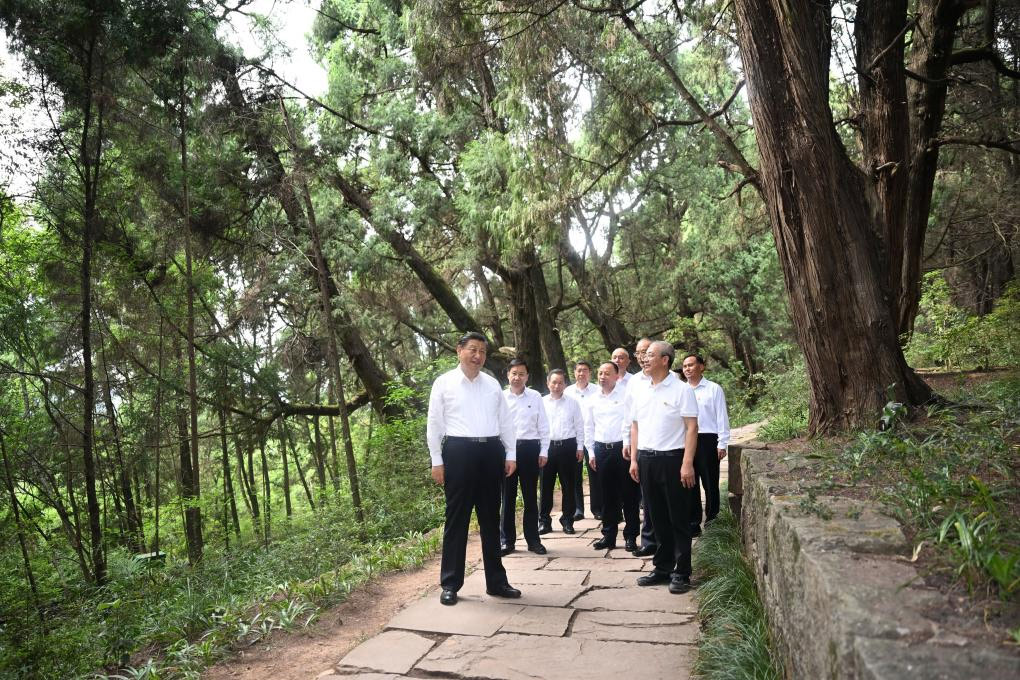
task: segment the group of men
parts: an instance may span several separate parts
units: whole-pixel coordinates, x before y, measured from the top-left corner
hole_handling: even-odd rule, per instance
[[[551,532],[555,482],[559,479],[562,499],[559,523],[565,533],[574,533],[574,522],[583,517],[582,466],[588,465],[593,517],[602,521],[601,538],[592,545],[596,551],[615,549],[622,515],[624,548],[638,556],[653,556],[653,570],[637,579],[639,586],[666,584],[672,594],[690,590],[692,539],[700,534],[703,512],[698,480],[705,489],[704,517],[710,522],[719,512],[719,468],[728,444],[729,424],[724,394],[719,385],[703,377],[705,359],[694,353],[682,358],[683,382],[672,369],[676,355],[670,343],[642,338],[634,349],[641,372],[629,374],[630,352],[620,347],[596,369],[597,385],[590,382],[592,365],[582,360],[574,364],[574,384],[568,386],[566,372],[558,367],[548,373],[546,397],[527,386],[529,371],[524,359],[509,362],[506,390],[481,369],[488,353],[485,336],[468,332],[457,344],[459,366],[437,377],[430,394],[427,431],[433,479],[445,488],[446,514],[441,567],[441,603],[452,606],[463,583],[468,526],[472,509],[476,511],[480,530],[487,593],[496,597],[519,598],[522,593],[510,585],[500,558],[516,550],[516,504],[519,486],[523,502],[523,535],[529,551],[546,555],[540,536]]]

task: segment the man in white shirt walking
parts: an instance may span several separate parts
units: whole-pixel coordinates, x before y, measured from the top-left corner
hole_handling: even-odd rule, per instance
[[[698,439],[695,460],[695,472],[705,492],[704,516],[706,524],[717,517],[720,507],[720,493],[719,489],[720,463],[726,455],[730,434],[728,412],[724,393],[720,385],[703,377],[706,365],[703,357],[694,353],[686,355],[681,366],[688,384],[693,388],[698,404]],[[692,526],[695,536],[701,532],[702,509],[700,494],[697,494],[697,504]]]
[[[592,451],[592,467],[597,470],[597,478],[601,484],[604,512],[602,519],[602,538],[593,544],[595,550],[615,549],[622,505],[625,522],[623,533],[626,551],[637,551],[636,539],[639,529],[639,486],[628,474],[629,463],[623,458],[623,424],[625,420],[625,403],[623,390],[617,386],[618,369],[615,363],[605,362],[599,366],[598,373],[599,392],[585,400],[585,446]]]
[[[463,586],[468,528],[472,509],[476,510],[480,531],[487,593],[496,597],[519,598],[522,593],[509,585],[500,555],[499,514],[503,479],[516,470],[516,433],[513,419],[498,382],[491,376],[481,372],[487,353],[487,340],[483,334],[472,332],[464,335],[456,344],[459,366],[437,377],[430,393],[426,434],[432,464],[431,473],[433,480],[444,487],[446,507],[440,578],[442,589],[440,600],[443,605],[456,605],[458,591]]]
[[[696,480],[694,465],[698,428],[698,408],[693,389],[669,370],[674,360],[674,349],[668,342],[656,341],[651,344],[646,354],[650,380],[637,385],[631,396],[631,457],[630,474],[641,486],[651,517],[657,543],[652,572],[637,579],[638,585],[647,586],[669,582],[669,592],[677,594],[690,590],[692,533],[691,528]]]
[[[529,375],[527,364],[523,359],[515,358],[510,361],[507,375],[509,384],[503,394],[515,422],[517,469],[504,480],[501,531],[501,555],[506,555],[515,551],[516,535],[516,510],[517,490],[519,481],[523,502],[523,532],[529,551],[539,554],[546,554],[547,550],[542,544],[538,532],[538,508],[537,489],[540,470],[548,460],[549,438],[549,426],[541,395],[536,391],[526,386]]]
[[[560,520],[564,533],[571,534],[575,533],[573,526],[575,510],[574,486],[575,463],[583,458],[584,425],[580,407],[577,401],[564,395],[566,382],[564,369],[553,369],[548,374],[547,383],[550,393],[543,398],[550,429],[549,459],[542,471],[540,524],[539,533],[543,534],[551,532],[551,514],[556,476],[560,480],[562,503],[562,512]]]
[[[584,460],[576,463],[574,488],[575,506],[574,521],[584,518],[583,469],[587,460],[590,493],[590,509],[595,519],[601,519],[602,503],[601,486],[598,481],[598,473],[590,464],[591,451],[586,445],[583,452]],[[580,360],[575,363],[574,372],[575,382],[565,388],[564,395],[573,398],[581,405],[583,415],[586,399],[598,391],[598,386],[590,382],[592,370],[591,364],[585,360]]]

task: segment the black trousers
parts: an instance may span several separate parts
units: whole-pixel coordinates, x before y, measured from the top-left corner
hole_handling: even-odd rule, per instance
[[[692,536],[691,518],[695,509],[695,499],[699,492],[696,486],[689,489],[683,486],[680,477],[683,458],[682,453],[678,455],[660,456],[639,456],[638,461],[641,488],[650,511],[657,544],[656,552],[653,558],[654,569],[657,573],[690,576]]]
[[[523,500],[523,534],[529,546],[539,544],[538,525],[538,504],[537,491],[539,471],[540,440],[517,440],[516,447],[517,468],[512,476],[504,478],[500,535],[502,546],[513,547],[516,542],[516,505],[518,484],[520,487]]]
[[[640,502],[643,514],[641,526],[641,547],[650,547],[655,548],[657,544],[655,536],[654,529],[651,518],[651,514],[644,493],[639,491]]]
[[[498,588],[507,584],[507,576],[500,557],[499,518],[505,456],[504,447],[498,439],[485,443],[465,441],[447,437],[442,448],[445,480],[444,487],[446,506],[440,578],[442,587],[456,592],[462,587],[464,580],[466,549],[471,511],[476,511],[481,535],[483,562],[487,588]]]
[[[718,457],[718,435],[714,433],[699,433],[694,464],[696,475],[705,492],[704,515],[705,520],[709,521],[717,517],[720,507],[720,493],[719,489],[720,473],[720,461]],[[697,496],[696,508],[692,521],[693,527],[700,527],[703,509],[700,491]]]
[[[622,457],[622,441],[611,444],[595,442],[594,453],[598,471],[598,477],[602,490],[603,507],[602,522],[602,536],[612,543],[616,541],[620,516],[621,503],[625,522],[623,535],[626,540],[636,539],[639,531],[639,501],[640,491],[639,486],[629,475],[629,462]]]
[[[593,515],[601,515],[603,511],[603,500],[601,483],[599,481],[599,471],[592,469],[590,465],[590,452],[585,447],[583,461],[577,462],[575,472],[575,504],[576,510],[583,514],[584,510],[583,479],[583,469],[587,467],[590,493],[590,509]]]
[[[576,508],[573,490],[576,465],[576,455],[577,447],[575,438],[570,438],[550,445],[548,461],[542,470],[541,493],[541,506],[540,521],[545,524],[551,524],[551,513],[553,505],[553,494],[557,475],[560,481],[562,501],[562,513],[559,521],[563,526],[572,525]]]

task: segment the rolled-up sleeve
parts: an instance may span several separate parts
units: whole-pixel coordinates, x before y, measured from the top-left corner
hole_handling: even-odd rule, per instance
[[[445,435],[445,420],[443,392],[444,382],[441,377],[436,379],[430,393],[427,420],[426,438],[432,466],[438,466],[443,465],[442,450],[442,442]]]

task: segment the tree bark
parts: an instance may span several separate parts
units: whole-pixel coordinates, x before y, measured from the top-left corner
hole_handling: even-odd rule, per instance
[[[799,344],[805,356],[811,388],[811,433],[830,432],[873,423],[885,402],[889,385],[898,400],[915,405],[930,400],[931,390],[907,365],[899,345],[897,321],[890,303],[886,254],[879,244],[884,230],[879,211],[873,208],[874,189],[848,157],[834,129],[828,103],[830,36],[829,7],[802,0],[735,0],[738,34],[761,159],[761,188],[770,217]]]
[[[240,528],[235,495],[233,485],[227,435],[227,421],[225,409],[221,407],[218,411],[220,429],[221,459],[226,509],[232,522],[235,534],[240,537]]]

